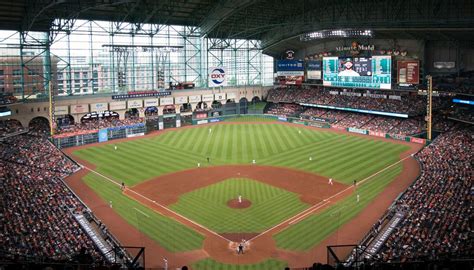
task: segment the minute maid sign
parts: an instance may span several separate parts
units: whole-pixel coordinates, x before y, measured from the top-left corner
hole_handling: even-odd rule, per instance
[[[209,78],[208,83],[209,87],[214,87],[227,86],[226,74],[225,69],[224,67],[211,67],[209,70]]]

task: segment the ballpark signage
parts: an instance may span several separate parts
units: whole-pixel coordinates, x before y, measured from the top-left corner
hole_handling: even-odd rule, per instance
[[[189,103],[197,103],[201,101],[201,96],[199,95],[191,95],[193,96],[189,96]]]
[[[209,87],[216,87],[227,86],[226,73],[224,67],[211,67],[209,70],[209,83],[208,81]]]
[[[303,61],[299,60],[279,60],[277,63],[277,76],[304,76],[304,68]]]
[[[398,79],[398,83],[401,84],[419,84],[419,61],[415,60],[408,60],[404,61],[397,61]]]
[[[68,106],[56,106],[54,112],[55,110],[55,115],[67,115],[69,113]]]
[[[160,106],[166,105],[170,105],[174,104],[173,98],[171,97],[167,98],[160,98]]]
[[[188,103],[188,96],[182,96],[178,97],[175,97],[175,104],[183,104]]]
[[[125,99],[134,98],[153,97],[167,96],[171,95],[171,92],[169,91],[160,91],[158,92],[139,93],[133,93],[116,95],[112,95],[112,99]]]
[[[321,80],[322,76],[321,76],[322,74],[321,69],[322,71],[321,62],[322,61],[309,61],[305,64],[307,64],[307,74],[306,78],[312,80]]]
[[[158,107],[159,105],[158,99],[146,99],[144,100],[145,106],[146,107]]]
[[[214,95],[212,94],[205,94],[207,95],[202,95],[202,101],[205,102],[212,102],[214,99]]]
[[[121,110],[126,109],[126,102],[124,101],[117,101],[115,102],[110,102],[110,110]]]
[[[108,110],[108,103],[92,103],[94,104],[90,104],[91,108],[92,113],[93,112],[97,112],[106,111]]]
[[[368,134],[367,130],[355,128],[348,128],[347,131],[349,132],[361,134],[367,135]]]
[[[87,104],[80,104],[76,105],[71,105],[71,113],[74,114],[86,113],[89,112],[89,105]]]
[[[129,109],[132,108],[142,108],[143,106],[143,101],[141,100],[132,100],[127,102],[127,105]]]
[[[225,100],[226,98],[226,94],[224,93],[218,93],[220,94],[215,94],[214,96],[215,100],[221,101],[219,100]]]

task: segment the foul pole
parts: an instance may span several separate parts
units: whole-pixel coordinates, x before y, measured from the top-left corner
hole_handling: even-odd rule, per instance
[[[431,141],[432,139],[432,76],[430,75],[427,76],[428,81],[427,98],[427,113],[426,117],[427,127],[427,140]]]

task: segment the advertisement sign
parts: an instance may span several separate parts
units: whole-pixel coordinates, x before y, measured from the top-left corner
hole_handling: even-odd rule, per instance
[[[92,112],[100,112],[107,111],[108,109],[108,103],[92,103],[91,105],[90,103],[91,109],[90,107],[91,111]]]
[[[176,126],[177,128],[181,127],[181,121],[182,120],[178,119],[176,121]]]
[[[160,106],[169,105],[175,104],[174,103],[174,101],[172,97],[169,97],[165,98],[160,98]]]
[[[206,119],[204,120],[199,120],[195,123],[197,123],[197,125],[203,124],[207,124],[208,122],[208,120]]]
[[[220,119],[218,118],[211,118],[213,119],[209,119],[209,123],[221,122],[220,121]]]
[[[127,94],[123,94],[115,95],[112,96],[112,99],[125,99],[134,98],[153,97],[167,96],[171,95],[171,91],[144,91],[136,93],[131,92]]]
[[[421,144],[426,144],[426,143],[425,139],[412,137],[410,138],[410,142]]]
[[[277,76],[304,76],[304,68],[303,61],[299,60],[278,60],[277,63]]]
[[[317,122],[313,122],[309,121],[308,124],[308,126],[322,128],[330,128],[330,125],[328,124],[321,123]]]
[[[127,106],[129,109],[132,108],[142,108],[143,106],[143,100],[129,100],[131,101],[127,101]]]
[[[188,97],[189,99],[189,103],[197,103],[201,102],[201,95],[193,95]]]
[[[409,139],[408,140],[406,139],[409,138],[409,137],[403,135],[395,134],[386,134],[386,138],[398,140],[405,141],[410,141]]]
[[[220,94],[215,94],[214,97],[214,99],[218,101],[225,100],[226,100],[226,94],[224,93],[218,93]]]
[[[55,110],[55,115],[65,115],[69,114],[69,107],[67,106],[55,106],[54,112]]]
[[[126,109],[126,102],[124,101],[117,101],[115,102],[110,102],[109,106],[111,111],[117,110],[121,110]]]
[[[184,104],[188,103],[188,97],[186,96],[181,96],[179,97],[175,97],[175,104]]]
[[[227,99],[235,99],[236,98],[236,94],[234,93],[227,93]]]
[[[144,133],[136,133],[132,134],[127,134],[126,136],[127,138],[136,137],[143,136],[146,134]]]
[[[214,87],[227,86],[226,74],[225,69],[224,67],[213,67],[209,68],[209,79],[208,83],[209,87]]]
[[[307,64],[307,74],[306,78],[309,80],[321,80],[322,78],[322,74],[321,61],[308,61]]]
[[[159,105],[158,99],[145,99],[144,102],[144,107],[158,107]]]
[[[306,122],[304,121],[293,121],[292,123],[296,124],[305,125],[306,125]]]
[[[385,134],[384,132],[374,131],[369,131],[369,135],[380,137],[384,137],[385,139]]]
[[[348,132],[362,134],[367,135],[368,133],[368,131],[363,129],[353,128],[347,128],[347,130]]]
[[[202,101],[205,102],[212,102],[214,99],[214,95],[212,94],[205,94],[207,95],[202,95]]]
[[[103,142],[108,141],[108,130],[106,129],[100,129],[98,135],[99,142]]]
[[[417,60],[405,60],[403,61],[397,61],[397,80],[399,84],[419,84],[419,61]]]
[[[79,104],[77,105],[71,105],[71,113],[74,114],[78,114],[85,113],[89,112],[89,105],[87,104]]]
[[[278,119],[279,121],[283,121],[286,122],[287,120],[287,118],[285,117],[280,117],[279,115]]]

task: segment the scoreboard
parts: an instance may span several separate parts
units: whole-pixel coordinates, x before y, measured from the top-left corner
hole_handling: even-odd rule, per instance
[[[363,88],[384,89],[391,89],[391,79],[392,61],[391,56],[374,56],[370,57],[323,57],[323,85],[327,86],[338,87]]]

